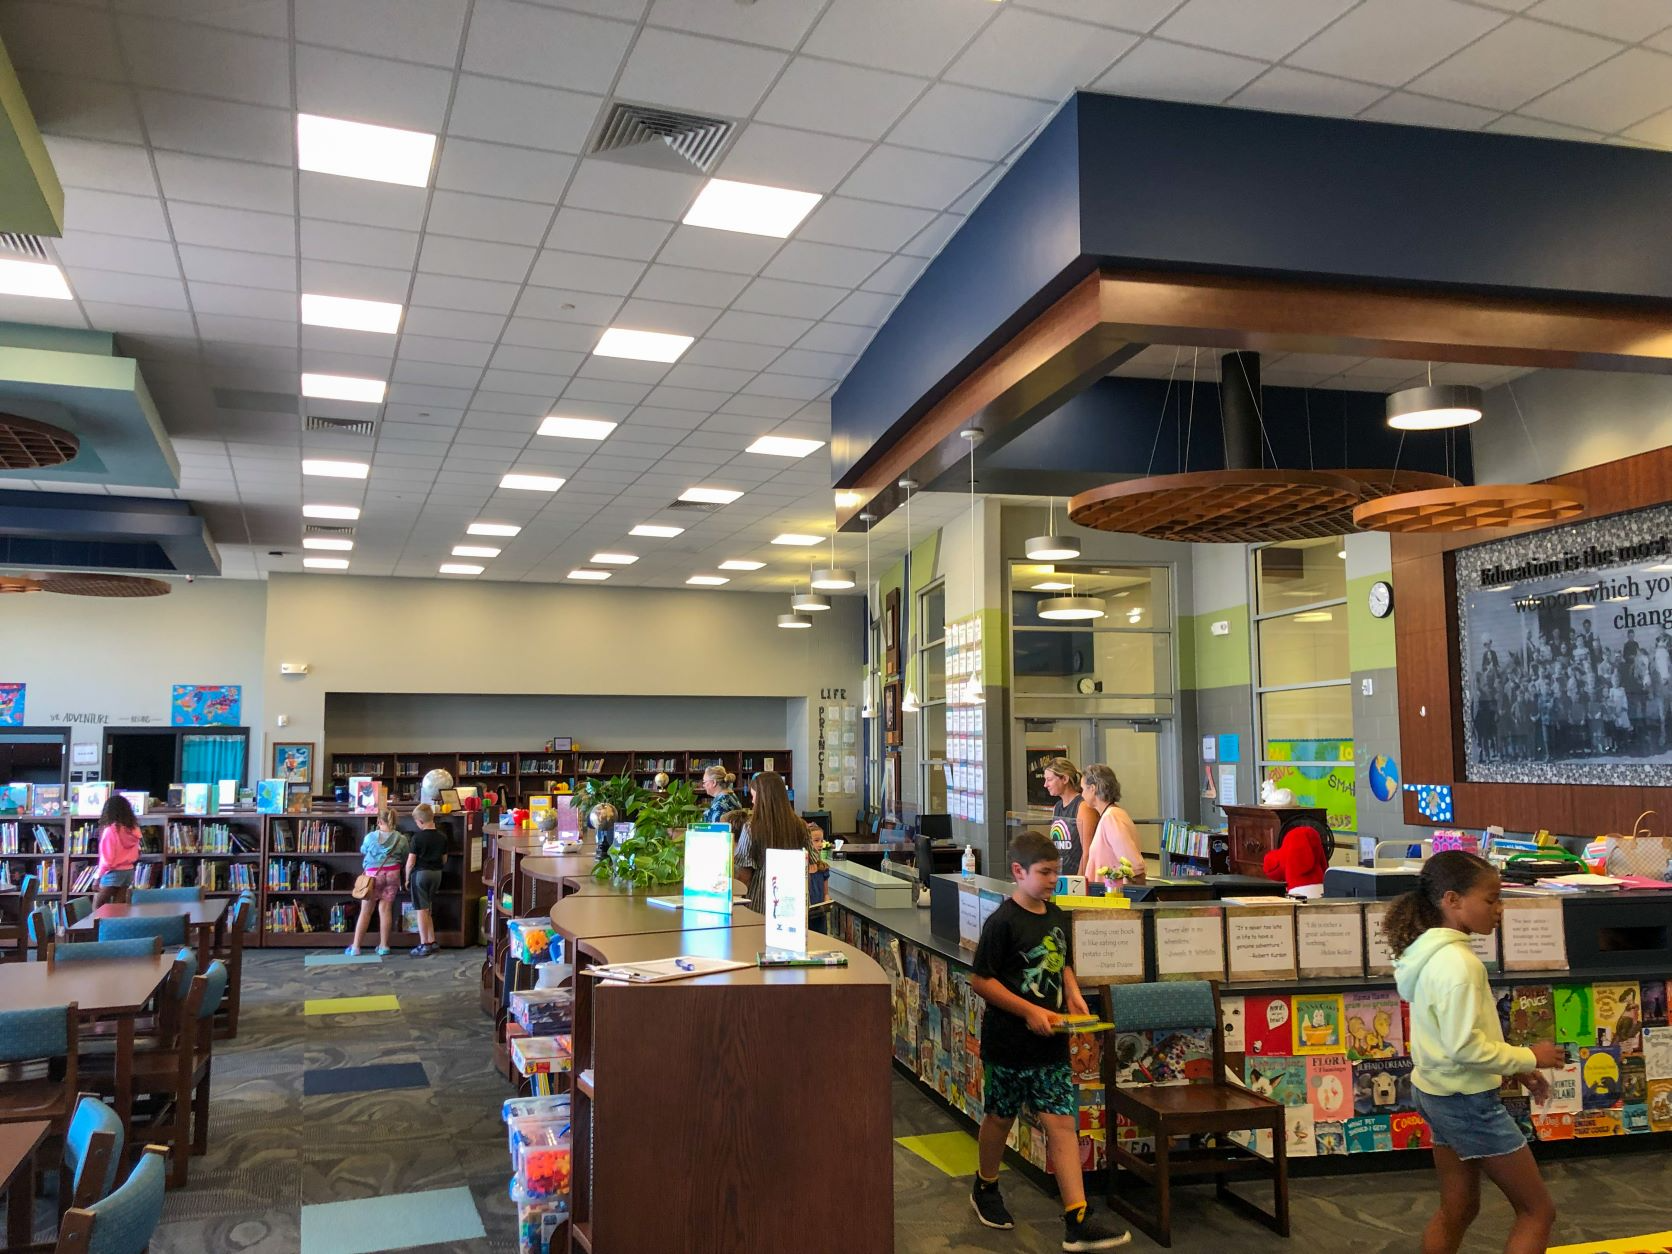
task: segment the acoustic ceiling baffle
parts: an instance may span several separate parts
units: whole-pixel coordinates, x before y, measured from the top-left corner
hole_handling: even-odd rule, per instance
[[[63,465],[73,459],[79,451],[79,438],[69,431],[35,420],[12,414],[0,412],[0,470],[11,471],[39,470]]]
[[[50,575],[40,580],[43,591],[69,595],[114,598],[152,597],[166,595],[171,591],[171,585],[164,580],[117,575],[78,572]]]

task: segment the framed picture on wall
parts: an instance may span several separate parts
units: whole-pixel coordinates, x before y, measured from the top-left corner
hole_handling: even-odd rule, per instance
[[[886,745],[897,746],[903,743],[902,689],[898,679],[884,683],[883,698],[884,740]]]
[[[310,789],[313,781],[314,743],[274,743],[272,777],[286,779],[288,791]]]
[[[886,754],[884,776],[884,798],[885,818],[898,819],[902,813],[901,796],[901,755],[897,753]]]
[[[885,660],[884,675],[897,676],[901,674],[901,619],[900,615],[901,597],[900,589],[891,587],[885,595],[882,631]]]

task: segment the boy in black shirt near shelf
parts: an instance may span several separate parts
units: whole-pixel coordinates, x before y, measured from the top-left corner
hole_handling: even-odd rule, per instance
[[[437,951],[433,910],[435,897],[440,885],[445,862],[446,836],[435,828],[434,808],[426,803],[414,808],[413,817],[417,830],[410,840],[406,874],[415,912],[420,943],[409,953],[414,958],[431,956]]]
[[[1009,1129],[1024,1105],[1031,1107],[1043,1122],[1065,1215],[1064,1251],[1101,1251],[1126,1244],[1131,1235],[1088,1211],[1083,1184],[1078,1133],[1078,1098],[1069,1063],[1069,1037],[1059,1027],[1063,1015],[1089,1013],[1069,962],[1071,918],[1053,902],[1059,873],[1060,852],[1044,834],[1027,830],[1016,837],[1008,850],[1015,890],[991,915],[981,934],[973,960],[971,987],[987,1003],[982,1028],[985,1116],[979,1128],[979,1165],[971,1200],[982,1225],[1006,1230],[1015,1226],[998,1190],[998,1176]]]

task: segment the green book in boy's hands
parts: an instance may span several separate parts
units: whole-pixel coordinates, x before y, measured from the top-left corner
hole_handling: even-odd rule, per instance
[[[1096,1033],[1113,1030],[1115,1025],[1110,1022],[1100,1020],[1093,1014],[1068,1014],[1059,1016],[1054,1028],[1054,1032],[1066,1034],[1079,1034]]]

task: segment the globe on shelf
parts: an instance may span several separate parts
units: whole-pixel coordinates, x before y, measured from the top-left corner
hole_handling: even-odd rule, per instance
[[[434,805],[439,803],[442,791],[451,789],[456,785],[451,773],[441,768],[435,768],[425,774],[420,784],[420,801]]]
[[[665,772],[658,772],[654,777],[654,783],[656,791],[665,791],[669,785],[669,775]]]
[[[600,802],[593,807],[588,815],[588,823],[595,831],[600,832],[613,827],[619,816],[616,808],[611,802]]]
[[[556,811],[548,808],[541,811],[535,821],[535,828],[544,833],[549,833],[556,829],[558,821]]]

